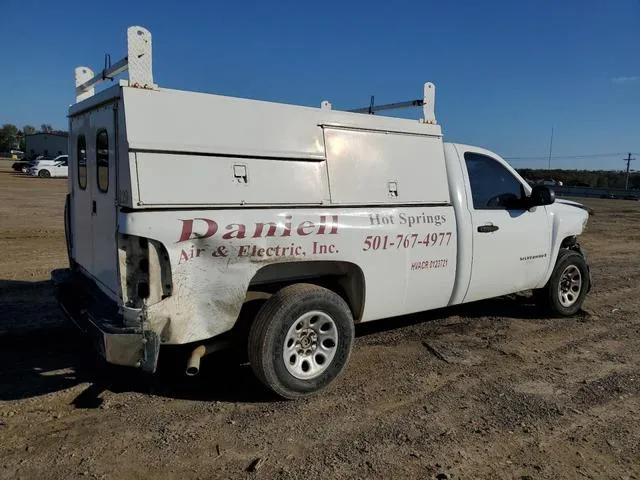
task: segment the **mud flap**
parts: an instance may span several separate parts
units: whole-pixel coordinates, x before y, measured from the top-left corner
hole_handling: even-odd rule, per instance
[[[157,367],[160,347],[160,338],[157,333],[146,329],[143,333],[142,342],[144,346],[143,351],[143,357],[140,365],[142,370],[149,373],[155,373]]]
[[[589,275],[589,282],[587,292],[588,294],[591,290],[593,285],[593,281],[592,274],[586,250],[580,245],[581,244],[576,243],[575,248],[583,257],[587,266],[587,268]]]

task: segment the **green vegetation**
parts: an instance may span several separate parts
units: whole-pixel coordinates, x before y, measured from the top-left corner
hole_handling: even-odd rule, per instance
[[[28,135],[36,133],[36,128],[30,125],[25,125],[22,129],[18,129],[14,124],[4,124],[0,129],[0,152],[7,152],[15,149],[24,151],[25,147],[25,135]],[[55,133],[55,131],[50,124],[42,124],[40,132]]]
[[[622,171],[567,170],[555,169],[549,170],[527,169],[517,169],[520,175],[529,180],[540,180],[551,179],[562,182],[566,186],[584,186],[604,188],[625,188],[626,172]],[[629,178],[629,189],[640,189],[640,173],[632,172]]]

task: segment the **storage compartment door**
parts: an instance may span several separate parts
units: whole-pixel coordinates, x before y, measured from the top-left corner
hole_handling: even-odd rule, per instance
[[[335,204],[437,204],[450,203],[442,141],[441,137],[329,127],[324,127],[324,135],[330,186],[331,202]]]

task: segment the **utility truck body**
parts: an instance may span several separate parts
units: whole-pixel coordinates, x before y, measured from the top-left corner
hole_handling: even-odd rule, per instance
[[[154,84],[151,72],[151,34],[142,27],[130,27],[128,59],[95,76],[86,66],[76,69],[77,102],[69,110],[69,189],[65,219],[70,267],[52,272],[62,309],[97,341],[100,353],[111,363],[135,366],[154,373],[162,345],[186,345],[187,374],[197,374],[201,357],[227,343],[242,342],[258,378],[281,397],[294,398],[314,394],[331,383],[348,362],[355,324],[530,290],[542,304],[563,315],[575,314],[591,284],[588,266],[576,238],[584,230],[589,214],[578,204],[556,200],[548,186],[530,187],[502,157],[479,147],[446,143],[434,114],[435,86],[425,83],[421,121],[336,110],[326,101],[316,108],[160,88]],[[129,78],[95,94],[94,84],[129,67]]]

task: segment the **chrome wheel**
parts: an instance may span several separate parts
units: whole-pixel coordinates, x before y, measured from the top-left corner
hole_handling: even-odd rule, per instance
[[[338,344],[338,332],[334,320],[324,312],[316,311],[311,311],[298,318],[289,329],[285,338],[283,352],[283,360],[288,372],[296,378],[306,380],[318,377],[331,363],[336,352]]]
[[[560,277],[560,280],[558,288],[559,300],[562,306],[569,307],[573,305],[578,299],[580,295],[582,287],[582,274],[576,265],[570,265],[565,268]]]

